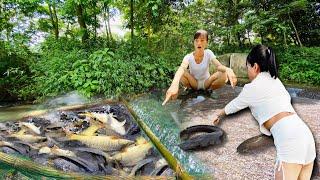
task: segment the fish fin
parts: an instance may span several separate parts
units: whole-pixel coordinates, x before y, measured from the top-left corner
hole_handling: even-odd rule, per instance
[[[20,128],[22,129],[15,134],[18,135],[24,135],[26,131],[26,129],[24,128]]]
[[[91,136],[95,135],[96,131],[102,127],[103,126],[99,125],[94,124],[90,126],[86,129],[81,132],[80,135],[87,136]]]
[[[148,141],[143,137],[141,136],[136,139],[136,144],[139,145],[148,143]]]
[[[70,138],[73,134],[68,128],[64,127],[62,127],[63,132],[65,133],[67,138]]]
[[[52,145],[54,146],[50,149],[54,150],[61,149],[56,145]]]
[[[120,138],[115,136],[111,136],[111,139],[114,139],[112,140],[116,139],[120,139]]]
[[[122,120],[124,121],[120,122],[120,126],[124,126],[126,122],[126,120]]]
[[[109,124],[112,124],[112,121],[116,121],[118,123],[114,123],[116,124],[112,126],[117,127],[121,127],[125,125],[126,121],[126,120],[121,121],[123,122],[119,122],[119,121],[116,117],[116,116],[111,113],[109,113],[108,116]]]
[[[34,123],[22,122],[21,123],[22,127],[26,128],[26,129],[30,130],[29,133],[31,130],[31,133],[39,135],[40,133],[41,135],[40,128],[40,127],[35,126],[35,124]]]
[[[92,112],[84,112],[86,113],[81,113],[77,115],[86,116],[84,117],[91,119],[89,120],[94,119],[94,114],[93,116]]]

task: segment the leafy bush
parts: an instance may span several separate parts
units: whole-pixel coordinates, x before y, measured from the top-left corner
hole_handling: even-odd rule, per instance
[[[28,60],[24,59],[19,60],[20,66],[6,66],[6,70],[11,74],[10,78],[1,79],[0,83],[12,84],[11,92],[25,99],[38,98],[36,99],[52,96],[71,91],[76,90],[89,97],[101,94],[111,96],[125,94],[146,92],[153,88],[164,88],[169,86],[174,75],[176,69],[181,62],[183,57],[191,49],[185,48],[181,48],[173,49],[172,45],[164,46],[167,42],[159,38],[156,40],[151,38],[148,40],[137,37],[134,42],[116,41],[110,47],[101,39],[95,43],[91,42],[84,44],[77,40],[73,40],[62,38],[58,40],[48,38],[42,45],[40,54],[36,56],[32,54]],[[280,76],[282,80],[300,83],[305,83],[315,85],[320,85],[320,65],[319,61],[320,53],[320,48],[305,48],[291,47],[287,49],[279,48],[275,47],[279,64]],[[244,47],[241,49],[232,46],[217,46],[212,44],[209,48],[213,50],[217,55],[232,52],[248,52],[251,47]],[[19,57],[27,58],[28,54],[20,55],[25,51],[21,51]],[[25,66],[21,66],[22,61],[26,61]]]
[[[16,101],[18,97],[18,94],[22,86],[26,86],[29,82],[30,78],[30,73],[28,64],[34,59],[34,55],[30,52],[28,48],[22,44],[16,46],[6,42],[0,40],[0,92],[1,98],[0,96],[0,101]]]
[[[320,47],[314,47],[310,48],[304,47],[301,48],[297,47],[291,47],[287,49],[277,49],[277,58],[279,65],[279,70],[280,78],[283,80],[296,83],[303,83],[313,85],[320,85]]]
[[[59,94],[73,90],[77,90],[85,95],[89,97],[99,94],[103,94],[108,96],[115,95],[120,95],[126,93],[135,93],[148,91],[152,88],[163,88],[169,85],[174,74],[176,66],[181,60],[177,62],[167,58],[162,57],[156,52],[151,51],[143,42],[134,47],[134,51],[131,51],[131,43],[122,42],[114,49],[100,47],[100,49],[96,48],[89,49],[81,47],[77,42],[64,42],[64,40],[45,42],[42,48],[42,54],[35,62],[30,65],[33,73],[32,79],[32,83],[21,90],[20,95],[26,97],[30,95],[37,97],[55,96]]]

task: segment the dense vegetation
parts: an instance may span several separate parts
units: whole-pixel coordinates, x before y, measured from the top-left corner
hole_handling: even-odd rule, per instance
[[[0,92],[2,100],[31,99],[37,99],[62,93],[77,90],[88,96],[92,96],[100,94],[109,95],[116,95],[143,92],[155,88],[163,88],[169,85],[176,69],[185,54],[193,49],[192,40],[194,32],[198,29],[206,29],[210,32],[209,48],[219,55],[232,52],[248,52],[253,45],[259,43],[270,45],[276,49],[280,70],[280,78],[285,81],[320,86],[320,3],[310,0],[271,1],[249,0],[177,0],[151,0],[147,1],[137,0],[100,0],[67,0],[63,1],[39,0],[2,0],[0,6]],[[130,31],[123,38],[111,33],[110,19],[121,12],[124,24]],[[39,44],[41,37],[45,39]]]

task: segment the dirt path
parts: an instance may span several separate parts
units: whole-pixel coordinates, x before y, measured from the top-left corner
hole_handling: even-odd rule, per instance
[[[228,117],[219,125],[227,134],[227,139],[225,143],[217,147],[213,147],[208,149],[195,152],[193,153],[203,161],[206,166],[209,167],[216,178],[224,180],[229,179],[273,179],[273,169],[275,161],[276,153],[275,147],[270,147],[262,151],[247,155],[242,155],[236,152],[237,146],[245,140],[249,138],[260,134],[258,123],[256,122],[248,109],[247,109]],[[305,98],[294,98],[292,99],[294,107],[298,114],[306,123],[310,128],[316,140],[317,154],[320,154],[320,100],[317,100]],[[216,100],[209,98],[202,102],[200,102],[188,109],[188,121],[183,126],[189,126],[195,124],[210,124],[207,119],[207,115],[213,110],[210,107],[224,106],[225,103],[218,105]],[[233,91],[233,94],[222,89],[219,93],[219,98],[216,99],[226,98],[229,99],[235,96],[240,90]],[[312,179],[320,179],[320,173],[318,176]]]

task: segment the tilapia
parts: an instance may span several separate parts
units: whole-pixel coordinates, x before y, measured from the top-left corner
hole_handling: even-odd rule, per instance
[[[119,122],[112,113],[106,114],[102,113],[89,112],[82,114],[84,115],[91,118],[95,119],[105,124],[105,125],[121,135],[125,135],[125,129],[124,125],[126,122],[126,120]]]
[[[152,147],[151,143],[146,141],[144,138],[140,137],[141,138],[138,138],[135,146],[128,147],[121,152],[111,157],[115,160],[119,161],[122,165],[127,166],[132,166],[136,164],[141,160],[144,159],[147,154]]]
[[[135,143],[133,141],[125,139],[123,139],[113,136],[89,136],[74,134],[70,134],[66,136],[70,139],[68,140],[75,140],[79,141],[84,144],[88,146],[93,148],[97,148],[105,151],[109,151],[118,150],[127,145]]]

